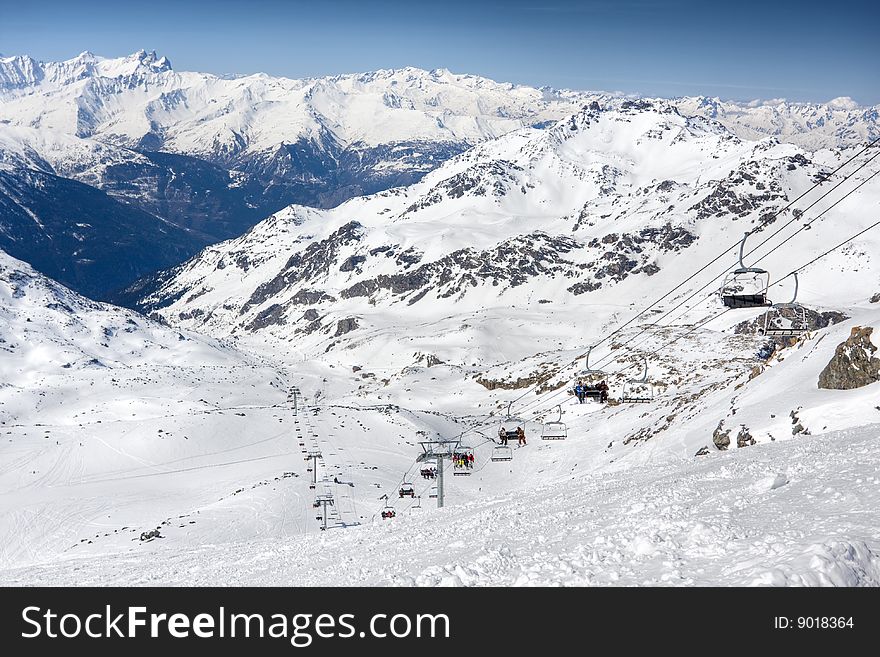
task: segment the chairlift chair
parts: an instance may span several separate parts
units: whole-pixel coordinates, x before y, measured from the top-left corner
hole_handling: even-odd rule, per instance
[[[745,244],[750,233],[746,232],[740,244],[739,255],[739,267],[726,275],[721,288],[720,293],[724,306],[733,309],[764,307],[769,305],[767,294],[769,283],[769,271],[756,267],[746,267],[743,261]]]
[[[605,378],[607,378],[607,373],[602,370],[591,367],[589,363],[592,347],[591,345],[586,353],[584,369],[577,373],[577,380],[585,386],[585,398],[602,403],[607,397],[607,384],[603,386]],[[598,376],[602,378],[599,384],[593,385],[586,384],[581,381],[584,378],[594,378]]]
[[[644,365],[643,373],[641,378],[629,379],[625,381],[620,401],[624,403],[649,403],[653,401],[654,397],[654,392],[652,384],[647,379],[647,375],[648,367],[647,358],[643,357]]]
[[[793,273],[795,283],[793,296],[790,302],[772,304],[765,313],[763,327],[759,332],[768,337],[780,337],[784,338],[799,337],[808,331],[807,315],[805,306],[797,302],[798,287],[799,287],[797,272]],[[775,317],[770,318],[775,310]]]
[[[408,482],[403,482],[399,489],[399,498],[408,497],[415,498],[415,490],[413,484]]]
[[[545,422],[542,426],[542,431],[541,436],[542,440],[563,440],[567,438],[567,426],[562,421],[562,409],[560,404],[557,407],[559,415],[556,421]]]
[[[460,447],[453,455],[453,476],[470,476],[472,467],[468,458],[469,457],[473,456],[473,449],[469,447]]]
[[[524,421],[517,417],[511,415],[512,402],[509,402],[505,419],[499,424],[499,437],[502,447],[507,446],[508,441],[518,441],[518,431],[521,427],[524,431],[525,426]]]
[[[513,449],[508,445],[496,445],[493,449],[490,459],[493,462],[513,461]]]

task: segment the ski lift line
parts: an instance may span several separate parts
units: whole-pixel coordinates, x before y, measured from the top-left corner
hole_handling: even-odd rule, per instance
[[[686,331],[656,349],[652,352],[648,352],[644,357],[653,356],[695,331],[728,312],[732,309],[726,308],[718,312],[707,316],[696,323],[688,327]],[[546,411],[556,405],[554,397],[568,392],[567,387],[554,392],[549,399],[540,400],[545,408],[538,408],[530,412],[536,415]],[[621,373],[635,366],[633,365],[627,365],[622,368],[608,373],[610,377]]]
[[[805,264],[783,276],[771,284],[771,286],[777,285],[788,278],[793,276],[807,267],[808,267],[824,257],[864,234],[880,225],[880,219],[874,223],[847,239],[839,243]]]
[[[840,242],[813,259],[797,268],[768,285],[768,288],[776,286],[806,268],[873,229],[880,226],[880,219],[872,224],[846,239]],[[692,327],[686,332],[674,340],[663,345],[648,355],[655,355],[663,349],[669,346],[691,332],[731,310],[732,309],[728,308],[714,316],[700,322]],[[631,365],[613,373],[614,374],[620,373],[632,367]]]
[[[807,229],[814,223],[837,205],[870,181],[880,173],[880,169],[863,180],[854,188],[827,208],[815,218],[803,226],[761,257],[757,262],[765,258],[780,248],[798,234]]]
[[[706,317],[693,325],[688,327],[686,331],[677,337],[662,345],[652,352],[650,352],[646,355],[652,356],[667,348],[708,323],[730,311],[730,307]],[[568,388],[563,388],[552,393],[550,398],[541,400],[539,407],[529,412],[535,415],[545,412],[557,404],[555,397],[561,394],[567,394]],[[621,373],[634,366],[628,365],[618,370],[607,373],[610,377]]]
[[[397,489],[405,481],[413,467],[418,466],[419,462],[415,459],[402,478],[394,488]],[[392,496],[388,495],[388,499],[382,508],[393,507],[395,506],[395,502],[399,501],[399,499]],[[494,440],[486,439],[469,448],[474,451],[483,445],[489,443],[494,443]],[[459,438],[470,432],[475,431],[475,426],[460,433]],[[481,467],[474,471],[476,472],[480,472],[485,465],[485,462]],[[476,426],[488,426],[488,424],[478,425]],[[429,483],[427,487],[434,485]]]
[[[871,230],[880,226],[880,219],[874,223],[855,234],[819,255],[808,262],[768,285],[768,289],[775,286],[826,256]],[[647,355],[651,356],[656,355],[661,351],[667,348],[693,332],[717,318],[729,312],[732,308],[727,308],[711,316],[705,318],[692,326],[686,331],[674,339],[662,345]],[[608,374],[613,375],[619,374],[634,366],[629,365]],[[552,398],[543,400],[544,403],[551,401]],[[560,391],[555,391],[554,395],[558,395]],[[541,409],[537,409],[533,414],[541,411]]]
[[[824,252],[818,256],[767,286],[773,287],[807,267],[880,225],[880,219],[869,226]],[[708,316],[691,326],[683,333],[649,353],[648,356],[653,356],[705,325],[732,310],[730,307]],[[552,392],[549,398],[536,400],[545,405],[567,390],[565,388]],[[534,415],[543,410],[559,405],[554,402],[543,409],[539,408],[530,412]],[[629,365],[617,371],[609,373],[609,375],[619,374],[634,366]],[[476,431],[475,426],[461,433],[460,438],[468,433]],[[472,448],[474,449],[491,441],[494,445],[494,440],[487,439]],[[535,402],[531,402],[519,410],[520,414]],[[481,471],[486,464],[483,464],[477,471]],[[477,426],[488,426],[487,422]]]
[[[765,254],[760,257],[754,264],[758,264],[771,254],[777,250],[801,232],[808,229],[814,223],[824,216],[828,212],[835,207],[849,196],[855,192],[880,173],[879,170],[863,180],[854,188],[833,203],[814,218],[805,224],[795,232]],[[696,292],[701,291],[715,280],[721,276],[719,275],[708,284]],[[713,291],[705,298],[710,298],[714,293]],[[684,303],[690,300],[695,295],[691,295]],[[657,320],[659,321],[665,318],[669,313]],[[754,253],[758,246],[749,253]],[[673,308],[670,312],[674,311],[677,308]],[[636,337],[635,335],[630,341]],[[676,319],[680,316],[679,314]]]
[[[596,347],[606,342],[677,290],[705,271],[739,245],[740,239],[733,244],[649,305],[592,346]],[[771,214],[774,218],[785,212],[811,192],[819,187],[831,177],[871,148],[876,144],[880,144],[880,136],[870,142],[855,154],[829,173],[825,174],[814,184],[778,211]],[[584,356],[581,354],[571,362],[561,367],[544,378],[539,380],[513,401],[518,402],[532,391],[559,371],[567,368]],[[874,155],[864,164],[843,179],[834,189],[845,181],[878,155]],[[786,227],[801,217],[803,213],[800,214],[786,224],[768,239],[773,237]],[[819,199],[824,198],[827,194]]]
[[[840,203],[880,173],[877,171],[861,181],[857,186],[847,192],[819,214],[773,248],[756,260],[753,264],[758,264],[801,232],[807,229]],[[879,152],[864,163],[807,208],[796,218],[788,222],[746,254],[748,256],[753,254],[770,240],[778,235],[793,222],[803,218],[803,214],[813,207],[874,159],[880,156]],[[725,274],[721,273],[717,275],[665,313],[653,323],[655,326],[702,292]],[[620,346],[624,347],[630,344],[643,333],[648,332],[643,329]],[[613,360],[613,354],[609,353],[598,361],[597,367],[609,359]],[[715,292],[710,292],[706,298],[710,298]],[[687,312],[692,307],[687,307],[683,312]],[[682,312],[674,318],[676,319],[681,316]],[[701,299],[695,306],[706,299]]]

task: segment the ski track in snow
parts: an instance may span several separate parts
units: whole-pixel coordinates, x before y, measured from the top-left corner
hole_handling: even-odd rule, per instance
[[[400,515],[392,522],[375,521],[364,526],[317,535],[185,548],[159,548],[143,554],[113,554],[3,571],[0,576],[2,584],[240,585],[383,585],[454,586],[495,585],[799,585],[880,586],[880,538],[874,529],[880,504],[880,457],[876,448],[880,424],[861,429],[811,437],[660,466],[637,466],[622,474],[588,475],[538,485],[476,502]]]

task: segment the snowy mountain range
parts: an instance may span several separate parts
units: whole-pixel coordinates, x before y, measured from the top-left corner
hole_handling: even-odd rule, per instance
[[[6,180],[0,191],[7,207],[16,206],[0,235],[0,247],[82,292],[102,299],[142,275],[181,261],[206,245],[239,235],[262,219],[292,203],[327,208],[353,197],[413,183],[444,161],[483,141],[529,126],[546,127],[596,101],[605,109],[632,101],[614,94],[577,92],[499,83],[476,76],[410,68],[300,80],[257,75],[233,77],[174,71],[168,58],[141,51],[111,60],[87,52],[64,62],[39,62],[27,56],[0,57],[0,163]],[[751,106],[704,98],[681,98],[669,102],[685,115],[713,117],[743,139],[770,135],[811,148],[848,146],[878,134],[878,108],[862,108],[843,98],[824,105],[779,103]],[[131,208],[132,222],[142,226],[140,242],[156,255],[112,272],[90,267],[90,259],[74,252],[99,250],[122,262],[130,246],[101,231],[83,214],[118,215]],[[37,185],[48,174],[97,188],[89,201],[74,192],[75,202],[60,194],[55,208],[41,205]],[[24,233],[42,231],[40,241],[65,243],[49,256],[13,233]],[[90,227],[76,232],[80,249],[69,248],[70,236],[56,235],[58,221]]]
[[[446,162],[415,185],[353,199],[329,211],[294,205],[274,215],[239,238],[207,248],[198,257],[129,289],[127,301],[170,322],[221,336],[266,332],[275,337],[332,349],[334,339],[358,328],[368,332],[373,318],[410,305],[418,318],[504,306],[568,308],[573,304],[621,299],[640,304],[647,289],[666,289],[682,274],[684,260],[697,262],[719,244],[735,242],[744,231],[771,232],[779,211],[844,158],[827,151],[812,154],[774,140],[750,141],[739,139],[714,120],[683,116],[667,101],[633,101],[614,110],[591,106],[546,129],[525,128],[475,147]],[[790,253],[775,258],[781,267],[792,266],[812,249],[793,246]],[[873,292],[871,277],[858,277],[864,287],[850,289],[865,298]],[[861,207],[864,197],[855,197],[843,213]],[[866,222],[871,211],[857,210]]]
[[[877,132],[877,111],[848,103],[743,105],[702,98],[663,100],[518,87],[442,71],[399,70],[298,81],[256,76],[230,78],[174,71],[168,59],[144,51],[116,60],[85,54],[64,63],[40,63],[24,56],[0,60],[0,583],[521,585],[536,584],[803,584],[880,585],[877,460],[880,288],[880,152],[860,145]],[[766,307],[725,311],[716,290],[738,264],[736,246],[748,230],[744,264],[769,271],[771,300],[790,301],[796,272],[808,330],[789,339],[760,335]],[[420,476],[422,441],[453,437],[476,457],[472,471],[447,478],[447,509],[432,510],[437,481]],[[609,384],[609,403],[578,403],[570,391],[578,379],[601,379]],[[498,430],[511,424],[524,427],[529,442],[499,456]],[[334,499],[327,532],[314,513],[316,494]],[[550,419],[566,424],[565,440],[541,440]],[[133,309],[92,301],[78,292],[114,300]],[[626,400],[635,385],[644,400]],[[407,481],[417,497],[399,493]]]

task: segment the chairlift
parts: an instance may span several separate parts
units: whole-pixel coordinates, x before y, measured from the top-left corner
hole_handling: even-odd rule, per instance
[[[415,498],[415,490],[413,484],[408,482],[403,482],[399,489],[399,498],[408,497]]]
[[[381,511],[381,517],[386,520],[396,517],[396,512],[392,507],[387,507]]]
[[[739,255],[739,267],[726,275],[721,288],[720,293],[724,306],[733,309],[764,307],[769,305],[767,294],[769,283],[769,271],[756,267],[746,267],[743,261],[745,244],[750,233],[746,232],[740,244]]]
[[[421,496],[416,496],[415,499],[415,503],[410,506],[411,511],[412,510],[420,510],[424,507],[421,506]]]
[[[654,397],[653,385],[647,379],[648,365],[647,358],[643,356],[644,366],[642,377],[631,379],[625,381],[620,401],[624,403],[648,403],[653,401]]]
[[[470,476],[473,465],[475,461],[473,448],[468,447],[459,447],[453,454],[453,476]]]
[[[513,449],[508,445],[496,445],[493,449],[490,459],[493,462],[513,461]]]
[[[511,415],[512,400],[508,405],[506,416],[499,426],[499,436],[500,446],[506,446],[510,440],[518,441],[518,433],[521,428],[524,432],[525,425],[524,421],[517,417]]]
[[[562,409],[560,404],[557,407],[559,415],[557,420],[543,423],[542,427],[541,440],[563,440],[567,438],[567,428],[566,424],[562,422]]]
[[[584,399],[588,398],[593,401],[604,403],[608,397],[608,387],[605,381],[607,374],[603,370],[591,367],[589,363],[592,347],[591,345],[586,353],[584,369],[577,373],[577,382],[571,387],[574,393],[578,383],[584,387]],[[596,384],[589,384],[583,381],[584,378],[593,379],[601,376],[601,380]]]
[[[799,285],[797,271],[793,275],[795,283],[793,296],[790,302],[772,304],[764,314],[764,322],[760,332],[767,337],[779,337],[784,338],[799,337],[808,331],[807,315],[805,306],[797,302],[797,297]],[[771,320],[771,314],[775,315]]]

